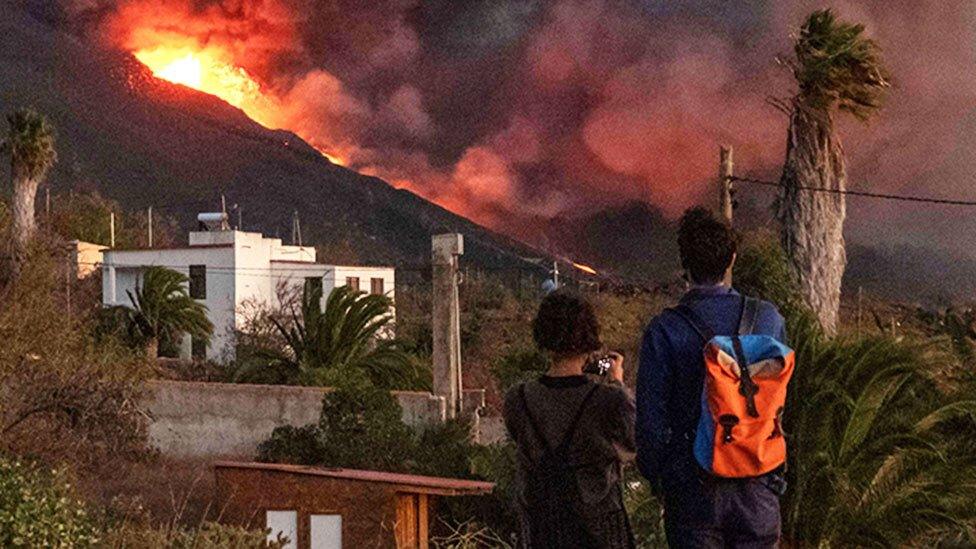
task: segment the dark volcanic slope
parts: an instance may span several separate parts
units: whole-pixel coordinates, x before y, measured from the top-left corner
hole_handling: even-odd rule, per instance
[[[189,224],[196,212],[217,207],[219,193],[225,193],[229,204],[241,204],[246,229],[289,235],[292,211],[299,210],[305,242],[323,245],[326,249],[352,249],[361,261],[412,264],[428,261],[431,233],[459,231],[466,236],[466,262],[493,268],[531,267],[520,258],[540,254],[406,192],[393,189],[384,182],[331,164],[291,133],[265,129],[219,99],[153,78],[146,68],[126,54],[105,51],[65,33],[9,3],[0,22],[0,112],[30,105],[49,116],[57,128],[60,160],[49,178],[53,189],[94,188],[130,209],[152,206]]]

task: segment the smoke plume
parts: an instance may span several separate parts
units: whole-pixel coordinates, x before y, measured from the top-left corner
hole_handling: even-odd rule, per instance
[[[109,45],[134,52],[162,47],[202,50],[252,78],[258,89],[237,104],[263,125],[290,129],[342,163],[409,189],[448,208],[516,236],[525,236],[538,221],[635,200],[649,202],[671,217],[693,203],[711,200],[719,143],[735,146],[736,172],[776,179],[782,159],[787,118],[766,104],[767,97],[792,94],[791,76],[774,62],[776,55],[789,53],[791,33],[820,2],[801,0],[743,3],[718,0],[619,2],[589,0],[468,2],[393,0],[369,2],[297,0],[88,0],[70,3],[75,13],[96,20],[91,30]],[[845,121],[841,130],[851,161],[851,186],[866,190],[976,198],[970,175],[976,167],[974,100],[976,96],[976,3],[944,0],[847,0],[832,4],[842,17],[861,22],[882,47],[896,83],[886,110],[869,127]],[[958,246],[961,234],[970,242],[976,239],[976,217],[957,210],[852,200],[850,228],[856,239]]]

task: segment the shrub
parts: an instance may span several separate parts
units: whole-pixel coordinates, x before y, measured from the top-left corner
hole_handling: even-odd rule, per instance
[[[494,535],[509,537],[515,530],[515,517],[509,505],[510,483],[514,473],[514,449],[509,445],[484,447],[473,444],[470,435],[470,425],[462,420],[415,428],[402,423],[402,411],[395,398],[388,391],[377,389],[362,379],[349,380],[324,397],[319,423],[302,427],[281,427],[274,430],[270,439],[260,445],[258,459],[262,461],[368,469],[448,477],[484,479],[498,482],[500,491],[488,496],[449,498],[439,502],[440,516],[453,528],[470,521],[477,525],[476,529],[490,528]]]
[[[548,369],[548,360],[545,354],[534,347],[518,347],[511,349],[506,353],[497,358],[492,368],[491,372],[498,383],[502,391],[506,391],[510,388],[524,381],[536,378]]]
[[[971,386],[940,379],[954,360],[949,342],[943,339],[918,340],[886,336],[825,338],[812,314],[795,301],[795,288],[778,245],[761,241],[740,254],[736,282],[739,287],[778,303],[787,317],[790,343],[796,352],[796,370],[790,388],[784,422],[790,437],[788,477],[790,488],[783,500],[784,534],[797,544],[816,546],[850,545],[887,547],[908,545],[929,546],[946,539],[967,545],[976,542],[976,457],[976,393]]]
[[[276,542],[267,542],[267,532],[256,530],[249,530],[241,527],[224,525],[213,522],[204,522],[197,528],[151,528],[126,524],[110,530],[106,535],[105,545],[109,547],[128,548],[193,549],[201,548],[216,549],[278,549],[285,546],[283,540]]]
[[[35,466],[0,456],[0,547],[93,547],[98,540],[96,526],[85,506],[75,497],[63,471],[57,470],[47,471]]]
[[[141,381],[151,372],[146,361],[111,341],[97,343],[92,336],[92,323],[86,311],[68,307],[65,298],[63,274],[56,266],[52,257],[38,253],[26,264],[19,280],[0,297],[0,448],[12,454],[31,455],[49,463],[64,461],[84,466],[100,462],[108,457],[135,456],[146,453],[145,415],[136,407]]]

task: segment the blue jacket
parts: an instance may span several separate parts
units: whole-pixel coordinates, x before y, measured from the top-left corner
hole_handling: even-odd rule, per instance
[[[694,435],[700,416],[704,374],[703,351],[704,343],[687,322],[675,313],[664,312],[650,322],[643,337],[636,389],[636,429],[637,463],[642,474],[665,492],[687,492],[700,482],[692,451]],[[725,286],[693,288],[680,301],[690,306],[717,335],[733,335],[737,330],[741,313],[742,298],[738,292]],[[785,343],[786,337],[783,317],[772,304],[762,301],[757,311],[754,333],[770,335]]]

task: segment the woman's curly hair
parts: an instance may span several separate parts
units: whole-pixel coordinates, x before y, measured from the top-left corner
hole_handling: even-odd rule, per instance
[[[537,315],[533,322],[533,337],[539,348],[557,355],[577,355],[598,351],[602,347],[599,331],[599,324],[591,304],[580,296],[565,291],[557,291],[545,297],[540,305]]]

